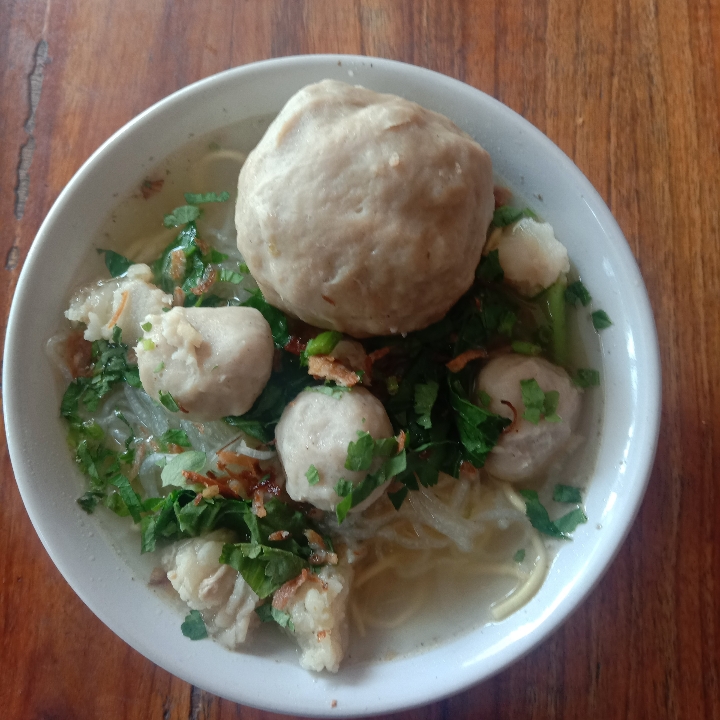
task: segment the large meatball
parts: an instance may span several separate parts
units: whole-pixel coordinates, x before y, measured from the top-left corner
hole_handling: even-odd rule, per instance
[[[393,428],[382,403],[364,389],[356,387],[333,396],[312,390],[303,391],[286,407],[276,428],[276,446],[287,477],[286,489],[291,498],[297,501],[308,502],[323,510],[333,511],[341,500],[334,488],[340,478],[344,478],[356,486],[367,476],[367,471],[350,471],[345,468],[349,443],[358,441],[358,432],[366,431],[376,439],[393,436]],[[385,484],[374,492],[356,508],[363,509],[379,498],[385,488]],[[319,482],[311,485],[306,474],[312,464],[319,474]],[[370,470],[378,469],[374,464]]]
[[[260,312],[253,308],[239,307],[209,308],[177,308],[164,313],[145,318],[145,335],[136,348],[140,378],[146,392],[154,399],[159,399],[160,392],[169,393],[185,413],[184,418],[195,420],[213,420],[229,415],[241,415],[249,410],[266,385],[272,370],[274,347],[270,327]]]
[[[327,79],[298,91],[287,103],[245,163],[240,174],[236,218],[238,246],[268,302],[313,325],[360,337],[410,332],[438,321],[472,284],[494,208],[492,165],[487,152],[445,117],[404,99]]]
[[[537,477],[567,445],[580,410],[580,393],[564,369],[543,359],[516,355],[505,355],[492,360],[480,370],[477,382],[477,393],[485,392],[491,397],[490,410],[495,413],[513,419],[514,414],[511,408],[501,401],[509,402],[517,413],[517,421],[509,432],[501,436],[496,446],[487,457],[485,467],[493,476],[510,481],[519,481]],[[525,411],[520,381],[534,378],[544,392],[555,391],[559,392],[559,403],[556,411],[560,418],[560,422],[549,422],[543,419],[536,425],[521,417]]]

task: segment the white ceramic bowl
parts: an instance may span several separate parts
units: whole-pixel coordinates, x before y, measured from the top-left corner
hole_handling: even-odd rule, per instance
[[[590,591],[609,564],[625,536],[641,501],[655,452],[660,416],[660,368],[654,323],[643,282],[621,230],[588,180],[552,142],[512,110],[468,85],[424,69],[386,60],[344,56],[303,56],[262,62],[233,69],[187,87],[145,111],[115,134],[83,166],[61,194],[42,225],[22,271],[10,315],[4,363],[4,409],[12,463],[27,511],[48,553],[74,590],[105,624],[146,657],[185,680],[237,702],[281,712],[319,716],[352,716],[391,711],[436,700],[488,677],[523,655],[552,632]],[[554,226],[598,304],[607,311],[615,324],[601,334],[605,407],[597,464],[587,495],[586,510],[590,520],[560,552],[541,590],[525,607],[505,621],[478,629],[422,654],[390,661],[347,666],[337,675],[311,676],[290,656],[231,654],[212,642],[192,643],[181,635],[179,611],[148,588],[137,560],[137,539],[131,547],[103,527],[108,513],[86,516],[75,502],[81,483],[65,442],[66,428],[58,416],[59,391],[44,352],[45,342],[56,330],[66,299],[99,226],[116,203],[143,179],[149,157],[162,158],[185,144],[191,133],[200,135],[252,116],[276,113],[296,89],[324,78],[335,78],[403,96],[450,117],[490,152],[496,172]]]

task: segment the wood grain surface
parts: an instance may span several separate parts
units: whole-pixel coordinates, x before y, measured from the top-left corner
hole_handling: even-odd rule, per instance
[[[402,60],[446,73],[497,97],[537,126],[573,158],[607,202],[624,231],[645,277],[657,323],[664,369],[662,426],[659,449],[648,493],[633,529],[607,574],[569,621],[532,653],[496,677],[446,701],[393,716],[404,720],[565,718],[720,718],[720,431],[718,426],[720,333],[720,117],[720,2],[713,0],[205,0],[1,0],[0,5],[0,321],[3,330],[20,268],[41,222],[64,185],[95,148],[134,115],[184,85],[230,67],[264,58],[301,53],[360,53]],[[154,666],[107,630],[72,592],[46,555],[23,509],[4,443],[0,449],[0,717],[15,720],[231,720],[269,720],[278,716],[236,705],[195,689]]]

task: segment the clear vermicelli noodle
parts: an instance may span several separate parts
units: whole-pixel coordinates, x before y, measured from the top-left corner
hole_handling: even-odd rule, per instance
[[[483,623],[498,622],[527,603],[543,584],[556,551],[584,521],[583,495],[594,457],[590,442],[601,409],[589,389],[599,384],[599,373],[591,367],[596,348],[576,319],[591,297],[571,272],[567,253],[548,225],[506,191],[498,192],[490,228],[472,228],[462,242],[487,244],[470,285],[440,320],[409,333],[354,337],[335,328],[344,326],[340,297],[318,296],[313,313],[326,302],[333,325],[311,326],[266,301],[237,247],[232,192],[240,167],[271,121],[261,117],[201,139],[156,168],[135,195],[120,204],[100,235],[105,268],[88,258],[87,283],[71,300],[66,323],[48,345],[48,354],[67,387],[60,410],[69,427],[69,443],[88,486],[78,501],[86,512],[114,512],[138,530],[140,551],[156,557],[153,579],[187,607],[183,633],[195,640],[208,635],[234,651],[275,631],[296,641],[303,668],[336,672],[341,663],[414,652]],[[514,260],[517,246],[549,261],[541,271]],[[236,411],[232,403],[253,384],[250,401]],[[460,131],[441,122],[456,148]],[[203,399],[211,396],[214,410],[203,415]],[[412,328],[409,309],[395,307]],[[355,314],[347,327],[366,327]],[[424,115],[412,107],[409,123]],[[475,143],[462,133],[460,147]],[[493,191],[481,183],[471,193]],[[256,332],[242,325],[251,316]],[[363,272],[356,255],[352,272]],[[512,281],[505,282],[502,256]],[[372,110],[373,94],[363,96]]]

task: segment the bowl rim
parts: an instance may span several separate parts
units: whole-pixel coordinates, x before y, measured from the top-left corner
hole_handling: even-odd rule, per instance
[[[4,412],[8,448],[18,487],[30,519],[51,559],[75,592],[99,619],[130,645],[157,664],[197,686],[198,680],[158,650],[119,630],[111,613],[98,604],[79,578],[66,571],[62,555],[46,537],[31,497],[29,471],[23,456],[20,430],[10,419],[22,416],[21,390],[12,381],[22,360],[12,351],[23,328],[20,319],[22,299],[27,293],[32,274],[57,219],[64,212],[64,205],[89,172],[101,163],[107,152],[137,128],[150,121],[158,111],[182,103],[185,99],[226,80],[274,73],[299,65],[321,69],[329,63],[370,63],[420,80],[427,79],[451,88],[484,95],[484,102],[497,105],[527,132],[533,143],[539,143],[574,181],[582,186],[584,197],[606,229],[606,235],[618,236],[623,242],[615,248],[627,272],[635,278],[634,297],[648,344],[641,349],[649,375],[647,397],[641,398],[649,424],[645,429],[646,444],[641,450],[636,479],[623,501],[623,532],[603,542],[601,569],[586,583],[561,601],[554,614],[528,634],[519,638],[512,647],[512,652],[498,652],[487,669],[481,672],[458,672],[453,682],[446,679],[441,688],[431,683],[413,699],[403,695],[366,699],[366,705],[354,708],[292,707],[273,698],[268,702],[228,692],[210,682],[200,682],[199,686],[221,696],[267,710],[317,716],[352,717],[373,713],[397,711],[426,704],[459,692],[496,674],[529,652],[558,628],[587,596],[603,576],[625,539],[640,506],[652,469],[660,429],[661,374],[657,334],[649,299],[636,262],[620,228],[597,191],[567,155],[539,130],[511,109],[485,93],[461,81],[428,69],[388,59],[353,55],[319,54],[275,58],[235,67],[197,81],[160,100],[129,121],[109,138],[84,162],[61,192],[41,225],[23,264],[8,318],[3,368]]]

